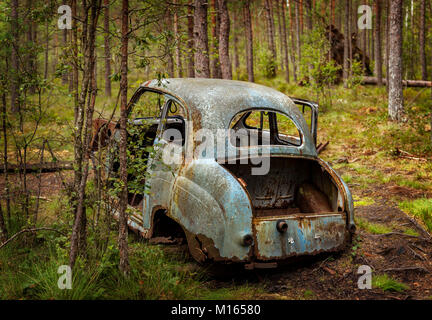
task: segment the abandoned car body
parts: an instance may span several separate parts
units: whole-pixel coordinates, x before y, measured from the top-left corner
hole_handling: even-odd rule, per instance
[[[148,239],[157,236],[157,230],[174,224],[184,231],[191,255],[198,261],[242,262],[251,267],[274,265],[291,257],[341,250],[350,239],[355,230],[353,200],[346,184],[328,164],[318,157],[316,149],[317,105],[308,101],[289,97],[273,89],[252,83],[239,81],[212,79],[167,79],[148,81],[141,85],[132,98],[129,107],[131,111],[140,97],[148,92],[158,93],[164,97],[165,103],[160,106],[160,117],[152,118],[145,130],[152,130],[151,143],[157,148],[170,142],[163,133],[170,128],[177,128],[181,133],[180,141],[175,142],[183,152],[180,162],[170,165],[170,171],[155,163],[147,167],[149,174],[145,182],[148,189],[138,200],[131,200],[130,205],[141,210],[130,215],[129,226]],[[214,152],[197,153],[204,141],[196,136],[204,130],[216,138],[220,129],[240,132],[248,137],[249,145],[237,144],[238,135],[234,138],[229,134],[222,138],[222,151],[216,150],[221,144],[214,143]],[[259,161],[250,161],[258,157],[268,159],[268,167],[264,174],[252,174]],[[140,126],[145,119],[148,123],[149,118],[130,117],[130,123]],[[301,111],[310,108],[310,126]],[[239,150],[247,150],[248,160],[243,159]],[[148,158],[148,164],[156,160]]]

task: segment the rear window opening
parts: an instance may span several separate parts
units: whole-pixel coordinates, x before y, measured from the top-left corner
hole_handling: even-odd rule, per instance
[[[230,127],[234,132],[230,139],[231,144],[237,147],[245,146],[244,142],[239,142],[243,138],[247,138],[248,146],[267,145],[280,145],[301,146],[302,142],[302,138],[299,130],[293,121],[287,116],[281,113],[263,109],[261,110],[250,110],[241,112],[234,117],[231,122]]]
[[[280,216],[295,214],[341,213],[342,209],[338,205],[338,189],[333,180],[327,171],[323,170],[319,163],[314,160],[293,158],[275,157],[271,157],[270,170],[267,175],[251,175],[251,171],[250,164],[223,164],[223,166],[235,176],[247,190],[250,196],[252,203],[255,217]]]

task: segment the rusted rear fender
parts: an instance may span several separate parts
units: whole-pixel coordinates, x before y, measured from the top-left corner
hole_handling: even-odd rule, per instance
[[[209,258],[216,261],[226,260],[237,261],[247,261],[250,248],[242,243],[245,236],[253,234],[252,227],[252,209],[250,201],[246,192],[237,180],[214,160],[201,159],[192,161],[182,172],[176,180],[174,187],[173,196],[170,210],[173,218],[180,222],[187,232],[196,238]]]

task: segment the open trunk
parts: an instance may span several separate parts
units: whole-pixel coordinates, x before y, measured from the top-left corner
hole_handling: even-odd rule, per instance
[[[329,173],[315,160],[300,158],[272,157],[270,164],[270,171],[265,175],[251,175],[251,164],[223,164],[223,166],[233,174],[246,188],[250,196],[252,203],[255,217],[267,217],[284,216],[294,214],[315,214],[340,212],[344,210],[338,206],[338,189]]]

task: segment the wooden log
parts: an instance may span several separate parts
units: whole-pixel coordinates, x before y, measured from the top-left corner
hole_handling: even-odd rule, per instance
[[[432,81],[416,80],[402,80],[403,86],[408,87],[432,87]],[[369,85],[377,85],[377,78],[375,77],[369,77],[365,76],[364,78],[363,76],[362,84]],[[386,79],[384,77],[382,80],[384,85],[388,84],[387,83]]]

